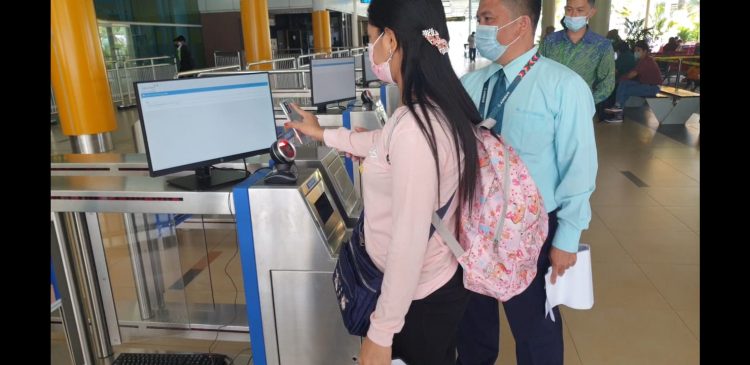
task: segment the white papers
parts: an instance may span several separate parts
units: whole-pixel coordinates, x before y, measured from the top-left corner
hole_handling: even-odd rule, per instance
[[[545,316],[549,315],[554,322],[555,318],[552,309],[556,306],[560,304],[576,309],[583,310],[592,308],[594,302],[590,247],[588,244],[579,244],[579,249],[577,256],[576,264],[566,270],[563,276],[558,276],[554,285],[550,284],[551,270],[551,266],[545,276],[547,300],[545,308]]]

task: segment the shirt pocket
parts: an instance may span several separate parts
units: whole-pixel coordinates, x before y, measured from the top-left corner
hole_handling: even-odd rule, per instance
[[[517,123],[518,128],[513,128],[512,138],[519,143],[515,146],[521,153],[537,156],[543,154],[548,150],[553,148],[554,138],[554,119],[551,117],[545,117],[542,113],[527,111],[518,108],[510,111],[508,116]]]

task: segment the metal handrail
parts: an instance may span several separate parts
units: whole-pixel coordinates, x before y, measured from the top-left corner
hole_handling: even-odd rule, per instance
[[[297,58],[295,57],[287,57],[283,58],[275,59],[251,62],[246,64],[246,68],[248,69],[252,66],[254,66],[271,63],[272,64],[277,62],[292,61],[293,63],[293,68],[296,69],[297,67]]]
[[[180,72],[175,75],[175,79],[185,76],[198,75],[204,73],[209,73],[213,71],[228,70],[234,69],[239,70],[242,68],[238,65],[231,66],[225,66],[210,68],[199,69],[181,72]]]

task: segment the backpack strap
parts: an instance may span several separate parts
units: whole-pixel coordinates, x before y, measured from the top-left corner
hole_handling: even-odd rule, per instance
[[[465,251],[460,245],[454,236],[447,228],[444,224],[440,216],[433,212],[432,221],[432,225],[437,231],[437,232],[450,249],[456,258],[458,258],[463,255]]]
[[[440,220],[445,215],[455,195],[455,192],[449,199],[445,205],[441,207],[435,212],[433,213],[433,217],[437,216]],[[431,224],[429,238],[431,238],[437,228],[434,224],[432,226]]]
[[[482,127],[487,129],[490,130],[493,128],[496,123],[496,120],[492,118],[487,118],[478,124],[477,127]]]

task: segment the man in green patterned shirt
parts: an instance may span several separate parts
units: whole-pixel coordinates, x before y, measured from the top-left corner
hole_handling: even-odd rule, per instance
[[[587,28],[588,21],[597,12],[594,6],[595,0],[567,0],[565,8],[565,17],[562,21],[564,29],[550,34],[542,43],[539,48],[541,55],[552,59],[570,68],[582,77],[592,90],[594,101],[597,105],[597,114],[600,114],[601,104],[613,93],[615,82],[615,69],[614,52],[611,41]]]

